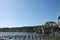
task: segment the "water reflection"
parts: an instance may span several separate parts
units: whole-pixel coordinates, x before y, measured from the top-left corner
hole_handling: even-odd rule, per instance
[[[34,32],[32,33],[20,32],[0,32],[0,38],[4,38],[8,40],[8,39],[11,40],[59,40],[60,38],[59,37],[55,37],[54,35],[54,37],[52,36],[39,34]],[[2,37],[2,35],[3,35],[3,36]]]

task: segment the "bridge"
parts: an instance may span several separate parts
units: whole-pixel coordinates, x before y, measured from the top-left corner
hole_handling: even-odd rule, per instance
[[[42,33],[43,35],[46,34],[52,34],[52,36],[54,36],[54,32],[59,32],[59,27],[57,23],[53,22],[46,22],[45,25],[41,25],[43,26],[39,29],[39,33]]]

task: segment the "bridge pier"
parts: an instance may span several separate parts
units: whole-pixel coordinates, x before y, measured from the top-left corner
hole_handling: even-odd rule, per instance
[[[42,29],[42,33],[44,36],[44,29]]]
[[[44,36],[44,26],[42,24],[42,33]]]
[[[52,25],[52,36],[54,36],[54,29]]]

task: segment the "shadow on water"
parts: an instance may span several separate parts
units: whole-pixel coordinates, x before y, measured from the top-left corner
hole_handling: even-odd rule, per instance
[[[26,36],[27,38],[26,34],[23,38],[23,40],[25,40]]]
[[[30,35],[28,35],[28,40],[30,39]]]
[[[34,40],[33,34],[32,36],[32,40]]]
[[[36,40],[37,40],[37,36],[35,35]]]

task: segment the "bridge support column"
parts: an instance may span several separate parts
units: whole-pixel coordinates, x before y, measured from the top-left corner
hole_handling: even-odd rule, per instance
[[[42,29],[42,33],[44,36],[44,29]]]
[[[52,36],[54,36],[54,29],[52,25]]]
[[[44,36],[44,27],[42,23],[42,33]]]

